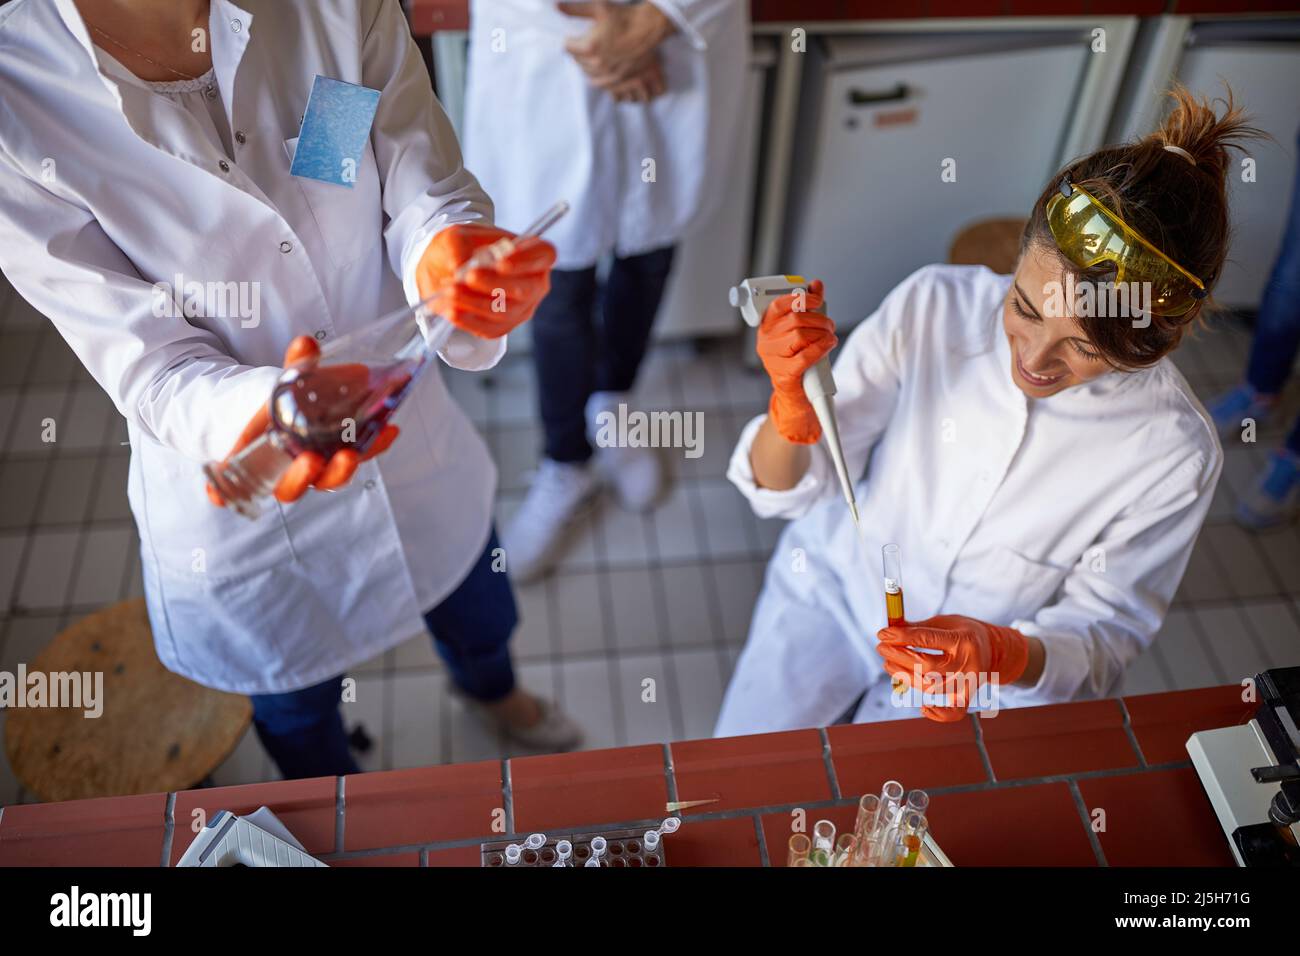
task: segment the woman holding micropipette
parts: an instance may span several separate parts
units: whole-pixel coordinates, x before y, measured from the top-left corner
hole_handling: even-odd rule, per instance
[[[158,655],[168,668],[210,687],[250,695],[259,738],[286,778],[355,772],[340,712],[344,672],[428,629],[469,712],[527,746],[551,750],[574,746],[581,733],[561,712],[517,683],[507,644],[518,617],[492,523],[496,475],[484,443],[447,392],[438,365],[484,370],[502,358],[508,332],[530,318],[547,289],[555,250],[542,240],[520,241],[509,255],[462,274],[460,264],[510,233],[492,226],[493,203],[467,168],[397,0],[15,0],[0,10],[0,264],[15,289],[54,325],[126,420],[131,449],[128,496],[140,537],[145,597]],[[455,330],[405,394],[402,406],[366,450],[301,451],[275,486],[275,502],[254,520],[206,501],[203,466],[242,450],[268,430],[267,402],[286,365],[305,368],[329,343],[434,293]]]
[[[793,518],[775,552],[716,726],[719,736],[827,724],[851,713],[858,722],[922,713],[934,720],[959,720],[967,711],[1106,695],[1156,634],[1183,574],[1220,473],[1222,453],[1210,419],[1169,358],[1198,317],[1225,261],[1229,220],[1225,187],[1230,148],[1253,133],[1229,99],[1222,114],[1180,89],[1161,129],[1139,141],[1098,151],[1071,162],[1046,184],[1027,220],[1015,275],[999,276],[981,267],[930,266],[911,275],[849,337],[834,367],[840,439],[858,482],[860,530],[848,514],[801,382],[802,374],[838,343],[831,318],[816,313],[824,291],[816,282],[803,303],[787,295],[768,308],[758,335],[758,352],[774,386],[769,411],[745,427],[728,472],[760,516]],[[880,554],[891,543],[900,547],[886,558],[906,595],[905,619],[888,627]]]

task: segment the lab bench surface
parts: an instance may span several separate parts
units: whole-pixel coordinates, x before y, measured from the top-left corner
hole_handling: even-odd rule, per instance
[[[334,866],[479,866],[479,844],[529,832],[596,832],[662,820],[666,801],[714,801],[683,812],[684,826],[665,840],[669,866],[783,866],[792,823],[801,809],[807,826],[824,817],[843,829],[853,824],[857,797],[891,779],[931,792],[931,832],[955,865],[1109,865],[1232,866],[1230,850],[1183,746],[1192,732],[1247,722],[1256,706],[1242,701],[1242,687],[1231,686],[1010,710],[945,725],[916,719],[401,770],[178,792],[6,807],[0,814],[0,865],[174,866],[203,822],[223,808],[242,815],[266,804],[311,853]]]
[[[750,0],[750,10],[753,23],[777,22],[852,21],[1013,16],[1151,16],[1169,13],[1196,15],[1293,12],[1294,4],[1288,0]],[[463,30],[468,28],[470,0],[408,0],[408,9],[413,32],[421,36],[444,30]]]

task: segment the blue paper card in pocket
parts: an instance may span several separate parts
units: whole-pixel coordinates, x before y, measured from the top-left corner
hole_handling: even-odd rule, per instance
[[[380,91],[317,75],[314,82],[302,123],[290,170],[292,175],[349,187],[354,185],[380,98]]]

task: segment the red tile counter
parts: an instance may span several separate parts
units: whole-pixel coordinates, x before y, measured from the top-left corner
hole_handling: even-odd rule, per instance
[[[793,819],[831,819],[840,830],[853,825],[857,797],[891,778],[929,790],[934,837],[956,865],[1233,865],[1228,846],[1182,746],[1192,732],[1246,722],[1255,710],[1233,686],[1015,710],[952,724],[913,720],[675,743],[163,794],[5,807],[0,814],[0,865],[170,866],[179,859],[202,821],[223,808],[242,814],[267,804],[312,854],[336,866],[477,866],[479,843],[540,830],[556,834],[647,824],[661,819],[666,801],[711,800],[683,813],[685,825],[665,842],[671,866],[782,866]]]

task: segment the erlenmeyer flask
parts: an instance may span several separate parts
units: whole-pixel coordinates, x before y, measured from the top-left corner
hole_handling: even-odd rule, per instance
[[[314,451],[326,458],[346,447],[364,455],[453,328],[433,311],[430,301],[396,311],[327,345],[316,360],[287,368],[280,377],[269,400],[269,428],[231,459],[206,465],[204,473],[227,505],[249,518],[260,515],[259,499],[269,495],[299,453]]]

